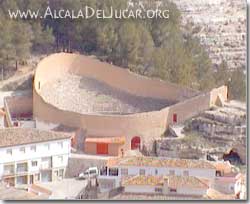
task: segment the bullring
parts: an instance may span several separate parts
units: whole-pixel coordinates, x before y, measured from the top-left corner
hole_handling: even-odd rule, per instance
[[[170,125],[177,124],[211,107],[216,104],[218,100],[223,101],[227,100],[227,87],[223,86],[204,93],[159,80],[145,77],[130,72],[126,69],[118,67],[108,63],[102,62],[93,57],[74,54],[59,53],[48,56],[39,63],[37,67],[34,80],[33,99],[33,116],[36,121],[36,127],[42,129],[53,129],[61,125],[72,127],[81,130],[81,140],[76,140],[83,143],[83,151],[93,154],[119,155],[125,150],[145,147],[151,143],[152,139],[159,137],[165,132]],[[87,138],[95,138],[92,140]]]

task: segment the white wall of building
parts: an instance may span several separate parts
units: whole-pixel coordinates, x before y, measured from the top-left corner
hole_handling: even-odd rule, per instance
[[[193,188],[182,186],[184,187],[179,187],[178,186],[177,191],[176,193],[178,194],[185,195],[189,195],[202,196],[207,194],[207,189],[199,188]]]
[[[49,157],[53,158],[52,159],[52,167],[66,167],[68,163],[68,159],[70,152],[71,147],[70,143],[70,139],[65,139],[61,140],[49,141],[46,142],[23,145],[14,146],[10,147],[0,148],[0,178],[3,174],[3,168],[4,164],[12,163],[16,163],[24,161],[28,161],[28,170],[29,172],[38,171],[42,166],[42,158]],[[32,166],[32,161],[37,161],[37,166]],[[12,151],[12,155],[7,153],[7,149]],[[20,151],[21,148],[25,148],[25,152]],[[32,150],[34,146],[36,150]]]
[[[124,192],[131,193],[146,193],[155,194],[155,186],[145,185],[129,185],[124,187]]]
[[[215,169],[203,169],[205,168],[198,169],[194,169],[178,168],[180,167],[175,168],[171,167],[172,168],[166,167],[148,167],[130,166],[119,166],[119,176],[121,176],[121,169],[123,168],[127,168],[128,170],[128,175],[139,175],[140,171],[140,169],[144,169],[145,170],[145,174],[146,176],[150,175],[157,176],[162,176],[169,175],[171,171],[174,171],[174,174],[177,175],[182,176],[184,175],[184,171],[188,171],[189,176],[192,176],[206,178],[211,179],[215,178]]]
[[[171,171],[174,171],[175,175],[184,176],[184,171],[188,171],[189,176],[200,177],[202,178],[213,179],[215,178],[215,174],[216,170],[214,169],[203,169],[205,168],[197,169],[192,169],[182,168],[176,167],[178,168],[160,167],[149,167],[129,166],[120,166],[116,168],[120,169],[119,170],[119,175],[115,177],[112,177],[112,179],[116,178],[116,187],[119,187],[123,176],[127,176],[121,174],[121,169],[128,169],[128,176],[133,176],[140,175],[140,169],[144,169],[145,171],[145,176],[150,176],[148,175],[157,176],[165,176],[169,175]],[[107,178],[111,176],[109,176],[99,176],[99,178]]]
[[[206,195],[207,191],[207,189],[199,188],[193,188],[182,186],[184,187],[178,187],[176,192],[174,193],[169,192],[168,194],[170,195],[171,194],[175,195],[177,194],[181,195],[196,196],[201,196]],[[143,193],[158,194],[155,191],[156,186],[146,185],[128,185],[124,187],[124,191],[128,193]]]

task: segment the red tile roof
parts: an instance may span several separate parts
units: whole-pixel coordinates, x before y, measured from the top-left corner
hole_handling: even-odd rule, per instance
[[[59,132],[51,131],[40,130],[31,128],[21,128],[18,127],[14,128],[0,128],[0,147],[4,147],[20,145],[43,142],[57,140],[68,139],[72,137],[72,135],[71,134]]]
[[[214,165],[213,165],[209,162],[204,160],[200,160],[176,159],[165,158],[157,157],[146,157],[140,156],[142,157],[133,157],[115,158],[109,159],[107,163],[107,166],[143,166],[162,167],[174,167],[179,168],[177,167],[184,168],[196,168],[211,169],[215,169]]]
[[[128,185],[147,185],[156,186],[163,185],[164,181],[167,182],[168,182],[168,186],[171,188],[185,187],[196,188],[203,188],[207,189],[209,188],[207,184],[199,179],[195,177],[191,176],[178,176],[174,175],[168,176],[146,176],[140,175],[128,179],[123,182],[123,185],[127,186]]]

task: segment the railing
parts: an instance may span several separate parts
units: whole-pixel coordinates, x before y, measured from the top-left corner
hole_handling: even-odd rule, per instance
[[[45,163],[43,164],[41,164],[40,167],[41,170],[50,169],[52,168],[52,164],[50,163],[51,164]]]
[[[16,172],[17,174],[26,173],[28,172],[28,168],[26,167],[17,167]]]
[[[3,175],[4,176],[10,176],[15,175],[15,171],[13,170],[4,170]]]

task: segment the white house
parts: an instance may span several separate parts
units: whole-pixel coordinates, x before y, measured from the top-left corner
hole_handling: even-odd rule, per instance
[[[209,187],[206,183],[199,179],[195,177],[189,176],[177,176],[174,175],[170,176],[135,176],[131,178],[125,179],[125,180],[122,184],[124,187],[124,192],[127,193],[133,193],[138,194],[136,193],[150,194],[171,195],[196,196],[201,197],[207,194],[207,191]]]
[[[65,170],[68,164],[68,159],[71,147],[71,135],[59,132],[47,131],[43,131],[35,129],[23,128],[6,128],[4,129],[0,129],[0,180],[1,180],[13,186],[22,186],[28,184],[43,182],[46,182],[63,178],[65,174]]]
[[[216,168],[210,163],[204,160],[197,160],[175,159],[169,159],[158,157],[128,157],[124,158],[109,159],[107,163],[107,166],[101,169],[98,178],[101,193],[118,187],[122,185],[121,182],[124,177],[135,176],[139,175],[144,176],[166,176],[170,175],[175,176],[190,176],[203,178],[208,179],[214,179],[216,175]]]

